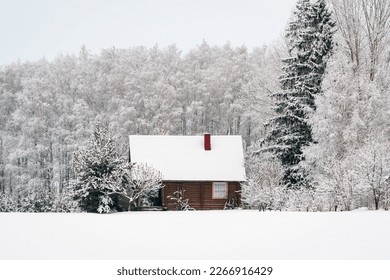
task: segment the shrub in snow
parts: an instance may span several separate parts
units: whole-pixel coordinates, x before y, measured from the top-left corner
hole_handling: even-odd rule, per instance
[[[387,139],[377,136],[375,141],[368,141],[361,145],[359,149],[355,149],[347,152],[342,156],[335,152],[331,154],[329,153],[324,157],[320,158],[316,156],[316,164],[312,164],[312,170],[316,191],[315,195],[316,203],[323,211],[349,211],[361,207],[368,207],[372,209],[389,208],[390,186],[390,146]]]
[[[322,174],[318,174],[316,180],[318,181],[316,185],[317,197],[325,202],[323,204],[324,211],[348,211],[355,208],[355,204],[354,198],[358,193],[359,191],[356,187],[357,183],[355,171],[352,167],[352,163],[348,159],[340,160],[330,157],[321,165],[323,171]]]
[[[250,208],[257,208],[263,211],[267,209],[271,210],[280,210],[283,206],[285,198],[285,187],[281,184],[282,176],[282,165],[269,154],[259,154],[247,158],[247,162],[248,166],[247,171],[248,178],[247,182],[242,185],[242,201],[245,207]]]
[[[237,198],[235,197],[230,197],[232,198],[227,198],[229,199],[225,202],[224,209],[225,210],[230,210],[239,208],[239,202]]]
[[[162,179],[162,175],[160,172],[146,164],[141,163],[131,164],[128,175],[126,178],[125,190],[123,195],[128,198],[129,202],[129,209],[134,210],[141,206],[146,199],[147,201],[149,197],[153,197],[157,195],[159,189],[163,188]]]
[[[18,211],[25,212],[51,212],[53,205],[54,197],[53,193],[49,190],[45,190],[41,188],[31,188],[17,194],[18,199],[17,200]]]
[[[189,202],[189,199],[185,199],[184,196],[184,194],[185,190],[181,189],[176,191],[171,195],[170,195],[166,197],[173,201],[174,201],[176,205],[176,209],[180,211],[181,211],[196,210],[190,206],[188,202]]]
[[[65,189],[62,193],[58,193],[55,198],[53,203],[52,212],[79,212],[80,210],[77,201],[74,200],[70,191]]]
[[[354,165],[355,173],[358,178],[360,188],[367,191],[372,199],[375,209],[377,210],[381,207],[388,209],[389,205],[390,189],[390,143],[384,138],[369,142],[360,149],[357,153],[357,159]]]
[[[0,212],[16,212],[17,210],[17,206],[12,196],[7,193],[2,193],[4,194],[0,194]]]
[[[286,199],[285,204],[284,206],[286,210],[293,211],[315,211],[320,210],[315,203],[316,202],[315,198],[315,194],[316,194],[315,190],[303,188],[299,190],[286,190]]]

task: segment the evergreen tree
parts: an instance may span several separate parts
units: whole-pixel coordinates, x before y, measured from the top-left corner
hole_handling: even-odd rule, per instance
[[[313,141],[311,127],[308,121],[310,113],[315,110],[315,96],[321,93],[321,87],[322,77],[325,71],[327,60],[332,51],[333,43],[332,39],[335,25],[325,4],[324,0],[319,0],[313,3],[309,0],[299,0],[293,17],[286,31],[290,57],[283,59],[283,73],[279,79],[281,90],[273,95],[276,99],[275,110],[276,116],[270,119],[266,125],[270,128],[264,141],[268,146],[261,151],[271,151],[280,159],[284,170],[283,180],[288,188],[299,188],[305,184],[305,174],[299,170],[298,164],[303,160],[302,149]]]
[[[106,130],[98,126],[95,130],[92,138],[87,149],[80,152],[75,155],[75,169],[77,180],[74,186],[74,199],[78,200],[80,206],[83,211],[105,213],[111,212],[113,206],[112,194],[125,193],[124,181],[130,169],[128,164],[120,157],[116,149],[113,139]]]

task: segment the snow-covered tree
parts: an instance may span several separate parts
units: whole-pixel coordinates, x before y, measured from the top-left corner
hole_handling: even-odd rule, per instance
[[[299,164],[304,158],[302,154],[303,148],[313,142],[311,127],[308,121],[309,115],[315,108],[315,98],[321,91],[321,84],[327,61],[332,51],[333,45],[333,35],[335,23],[331,20],[331,15],[326,6],[324,1],[320,0],[313,3],[309,0],[299,0],[294,15],[287,28],[286,35],[288,42],[290,57],[283,59],[284,65],[280,80],[281,91],[274,94],[276,100],[275,109],[276,116],[270,119],[266,125],[269,129],[264,141],[268,145],[260,151],[271,151],[280,159],[284,169],[283,182],[290,188],[299,188],[306,183],[306,174],[299,171]]]
[[[59,192],[53,200],[52,211],[53,212],[62,212],[66,213],[71,212],[80,212],[81,210],[80,208],[77,200],[74,200],[72,191],[70,188],[66,188],[68,189],[64,189],[60,194]]]
[[[283,174],[280,162],[275,160],[272,155],[264,154],[261,157],[257,156],[251,156],[246,159],[248,180],[242,186],[242,194],[241,192],[242,201],[245,207],[253,208],[257,208],[263,211],[267,209],[277,210],[281,210],[285,202],[285,188],[281,183]]]
[[[336,36],[338,44],[335,54],[329,62],[323,85],[324,94],[316,99],[317,110],[311,117],[314,138],[316,143],[305,150],[306,166],[309,170],[320,196],[324,197],[326,208],[333,210],[350,210],[358,207],[381,208],[387,208],[386,200],[387,193],[385,176],[379,181],[377,170],[385,169],[387,162],[383,156],[383,150],[388,144],[390,129],[390,114],[388,109],[390,105],[388,70],[390,66],[388,56],[389,28],[384,27],[389,24],[389,17],[385,15],[390,11],[389,1],[375,0],[333,0],[333,5],[338,25],[338,32]]]
[[[129,175],[126,180],[127,180],[125,189],[124,196],[128,198],[129,202],[129,209],[136,209],[142,205],[143,201],[148,200],[148,198],[158,196],[158,192],[163,186],[161,173],[157,170],[151,167],[146,164],[140,163],[136,163],[131,165],[130,171]]]
[[[387,0],[332,0],[333,11],[334,10],[340,33],[340,35],[343,40],[340,45],[341,48],[354,66],[354,72],[364,71],[368,73],[369,80],[374,81],[378,72],[378,66],[386,62],[386,58],[387,54],[386,47],[389,43],[390,17],[390,2]]]
[[[333,157],[328,157],[327,160],[320,163],[323,171],[321,175],[316,177],[316,195],[322,202],[321,208],[326,211],[349,211],[355,208],[356,203],[355,201],[357,197],[361,197],[360,191],[356,186],[357,182],[356,171],[352,169],[350,159],[342,160],[337,160]]]
[[[54,196],[52,192],[45,189],[41,187],[36,186],[28,188],[24,191],[20,191],[18,194],[18,201],[17,199],[18,207],[18,211],[25,212],[51,212],[54,200]],[[40,181],[36,182],[40,184]]]
[[[17,205],[15,202],[13,197],[8,193],[1,193],[0,196],[0,212],[14,212],[18,211]]]
[[[100,126],[97,126],[91,139],[88,148],[79,152],[75,155],[74,164],[76,176],[76,181],[73,186],[73,195],[75,199],[79,201],[80,208],[84,211],[91,212],[106,213],[111,212],[114,207],[112,197],[113,194],[124,193],[125,190],[124,185],[128,177],[130,170],[129,164],[125,162],[118,152],[112,136],[109,135],[108,131]]]
[[[390,192],[390,142],[386,139],[381,139],[375,139],[375,141],[365,145],[358,151],[355,164],[354,163],[356,172],[359,176],[359,185],[363,188],[370,192],[376,211],[381,207],[386,208],[385,203],[386,205]]]

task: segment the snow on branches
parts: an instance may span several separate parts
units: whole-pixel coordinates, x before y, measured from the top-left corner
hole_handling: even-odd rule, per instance
[[[142,163],[136,163],[131,165],[129,172],[128,182],[127,183],[123,195],[129,199],[129,209],[135,209],[138,207],[142,206],[142,201],[147,198],[151,196],[158,196],[158,190],[163,187],[162,180],[162,174],[154,168]]]
[[[308,185],[305,173],[299,170],[298,165],[303,159],[303,148],[312,144],[312,130],[308,118],[315,109],[315,96],[321,93],[321,84],[326,65],[333,48],[333,35],[335,23],[331,19],[331,15],[328,11],[323,0],[312,2],[308,0],[300,0],[297,4],[295,13],[287,29],[286,36],[288,43],[290,57],[284,60],[283,72],[279,80],[281,90],[273,95],[276,101],[275,108],[276,116],[270,119],[266,125],[269,129],[263,142],[268,145],[262,151],[274,153],[280,160],[284,169],[283,182],[289,188],[297,189]]]
[[[129,163],[120,157],[113,139],[109,134],[107,130],[97,126],[87,149],[79,152],[75,156],[75,168],[77,180],[73,187],[73,195],[74,199],[78,200],[82,210],[89,212],[108,213],[120,207],[114,199],[115,196],[124,197],[128,199],[129,209],[134,209],[141,205],[141,200],[146,198],[150,195],[155,195],[158,190],[163,187],[162,182],[162,175],[156,170],[144,164]]]
[[[124,192],[123,183],[123,179],[127,175],[129,166],[118,154],[113,138],[109,134],[107,130],[97,126],[90,141],[88,148],[79,152],[75,155],[74,166],[77,179],[73,187],[73,195],[75,199],[79,201],[81,209],[88,212],[92,212],[107,213],[112,211],[113,201],[110,195]]]

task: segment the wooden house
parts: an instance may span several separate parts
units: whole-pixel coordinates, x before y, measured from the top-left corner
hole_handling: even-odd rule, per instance
[[[173,210],[178,208],[177,201],[171,197],[182,196],[183,200],[188,200],[188,205],[197,210],[204,209],[223,209],[227,206],[240,205],[240,197],[241,183],[245,181],[244,157],[241,136],[213,136],[206,134],[202,136],[155,136],[133,135],[129,137],[130,145],[130,161],[136,163],[143,163],[160,171],[163,177],[164,188],[159,192],[160,199],[156,200],[156,206],[161,206],[165,209]]]

